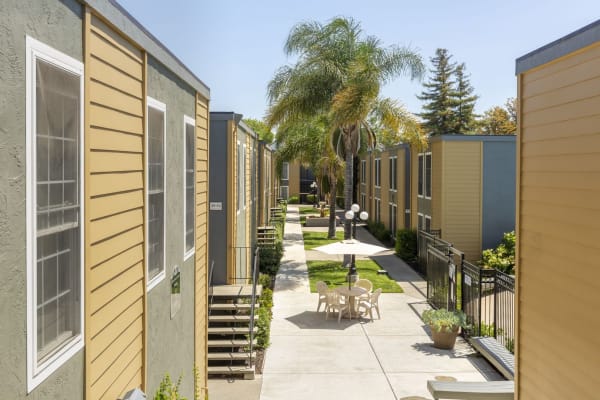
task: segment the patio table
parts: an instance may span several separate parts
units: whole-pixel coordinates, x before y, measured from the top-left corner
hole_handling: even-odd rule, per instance
[[[346,298],[346,304],[350,304],[350,314],[345,313],[341,315],[345,318],[351,318],[351,315],[359,316],[358,315],[357,303],[356,298],[367,293],[367,290],[361,287],[354,286],[350,288],[346,286],[342,286],[335,289],[340,295]]]

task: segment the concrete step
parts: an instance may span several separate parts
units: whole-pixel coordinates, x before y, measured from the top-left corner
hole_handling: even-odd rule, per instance
[[[247,346],[251,343],[246,339],[226,339],[212,340],[208,339],[208,347],[240,347]],[[253,345],[256,345],[257,341],[255,338],[253,341]]]
[[[211,353],[210,351],[207,355],[209,361],[216,360],[247,360],[250,358],[250,354],[247,352],[217,352]],[[252,358],[255,359],[256,357],[256,352],[252,352]]]
[[[249,315],[209,315],[209,323],[219,323],[230,322],[245,323],[249,323],[251,319]],[[254,318],[255,322],[258,318],[258,315],[255,313]]]
[[[213,303],[210,307],[211,311],[228,311],[232,310],[241,311],[250,311],[251,307],[251,304],[247,303],[236,303],[234,304],[230,303]],[[255,303],[255,308],[259,308],[259,303]]]
[[[245,380],[249,380],[254,379],[255,372],[253,367],[241,366],[208,366],[208,374],[211,375],[217,374],[222,375],[243,375]]]
[[[248,334],[250,333],[250,329],[247,325],[246,327],[209,327],[208,330],[208,334],[225,334],[229,335]],[[259,330],[255,326],[253,330],[255,334]]]

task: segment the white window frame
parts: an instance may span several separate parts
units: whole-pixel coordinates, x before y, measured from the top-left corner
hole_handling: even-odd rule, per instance
[[[424,229],[426,232],[430,232],[431,230],[431,216],[427,215],[424,215]],[[429,230],[427,230],[427,226],[428,222],[426,221],[429,221]]]
[[[390,183],[390,191],[393,192],[397,192],[397,156],[393,156],[389,158],[388,164],[390,169],[389,173],[390,179],[389,177]],[[393,163],[393,168],[392,166]]]
[[[196,154],[196,147],[195,149],[196,138],[195,131],[196,127],[196,123],[194,118],[184,115],[183,132],[183,148],[184,152],[183,163],[183,191],[184,213],[183,230],[184,234],[183,239],[184,257],[184,261],[188,260],[191,256],[195,254],[195,239],[191,249],[186,251],[187,225],[187,206],[188,208],[186,192],[187,176],[186,177],[187,151],[186,147],[187,143],[187,126],[191,124],[194,128],[194,139],[193,137],[194,154]],[[195,194],[196,173],[195,169],[195,159],[194,162],[194,177],[193,181],[194,193]],[[193,220],[194,238],[195,236],[195,211],[194,214],[194,222]]]
[[[284,162],[282,163],[281,180],[289,180],[289,162]],[[284,173],[285,170],[285,175]]]
[[[381,200],[380,198],[376,198],[374,199],[375,205],[374,221],[377,222],[381,222]]]
[[[362,159],[364,160],[361,160],[361,183],[366,184],[366,160]]]
[[[374,185],[377,189],[381,187],[381,158],[377,158],[374,160],[375,170],[375,180]]]
[[[163,183],[164,198],[163,203],[163,215],[164,219],[163,226],[163,262],[162,271],[150,280],[147,280],[147,293],[161,282],[166,276],[166,257],[167,247],[166,239],[167,215],[166,211],[167,199],[167,171],[166,167],[167,163],[167,140],[166,142],[167,131],[166,127],[167,123],[167,109],[166,104],[147,95],[147,108],[153,108],[156,110],[162,111],[164,115],[163,122],[163,160],[164,164]],[[145,181],[146,191],[145,195],[146,205],[149,201],[149,176],[146,159],[146,183]],[[146,238],[149,238],[149,207],[145,207],[146,211],[145,220]],[[148,141],[149,137],[148,132],[148,112],[146,112],[146,130],[145,151],[148,155]],[[148,252],[149,254],[148,242],[146,242],[145,250],[146,260],[146,277],[148,274]]]
[[[425,225],[424,214],[422,213],[417,213],[418,218],[417,219],[417,229],[419,230],[423,230],[424,232]]]
[[[284,185],[279,187],[279,197],[284,198],[286,201],[289,197],[289,186]],[[282,195],[282,191],[285,187],[286,196],[285,197]]]
[[[397,228],[397,217],[398,219],[397,210],[397,206],[395,203],[389,202],[389,208],[390,214],[389,212],[390,224],[390,230],[395,241],[395,239]],[[392,213],[393,215],[394,218],[392,218]]]
[[[426,152],[424,153],[423,162],[423,195],[425,199],[431,199],[432,189],[433,168],[432,161],[432,152]],[[431,161],[430,173],[429,196],[427,196],[427,187],[428,189],[427,180],[427,157],[429,157]]]
[[[84,67],[83,63],[49,46],[26,35],[26,178],[26,182],[27,280],[27,391],[29,393],[84,347],[85,319],[84,315],[85,305],[84,264],[85,245],[84,236],[85,231],[84,220],[85,213],[84,206],[84,167],[85,163],[84,140]],[[37,218],[35,212],[37,202],[36,179],[37,164],[35,139],[36,131],[36,84],[36,63],[38,59],[80,76],[80,146],[79,150],[80,162],[79,170],[80,212],[80,300],[80,334],[74,337],[40,365],[37,362],[37,314],[35,310],[37,305],[37,267]]]
[[[243,208],[244,212],[246,210],[248,205],[247,202],[248,201],[246,192],[247,180],[246,166],[248,154],[247,146],[244,142],[242,149],[243,149],[242,158],[242,181],[241,179],[242,187],[242,200]]]

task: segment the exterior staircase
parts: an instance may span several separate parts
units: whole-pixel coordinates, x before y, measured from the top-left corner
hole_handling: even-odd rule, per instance
[[[257,328],[251,323],[252,305],[252,285],[220,285],[212,286],[209,298],[208,356],[208,376],[222,376],[241,375],[245,379],[254,379],[254,362],[257,353],[252,348],[256,343],[256,339],[250,344],[250,326],[253,325],[253,333],[256,334]],[[259,306],[258,301],[262,289],[261,285],[257,285],[256,291],[254,321],[258,319],[256,310]]]

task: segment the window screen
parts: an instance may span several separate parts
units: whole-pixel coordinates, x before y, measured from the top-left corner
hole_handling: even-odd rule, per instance
[[[194,220],[195,204],[194,200],[195,182],[195,125],[187,122],[185,125],[185,206],[185,252],[188,253],[194,249]]]
[[[148,267],[148,281],[150,281],[158,275],[164,270],[164,236],[165,218],[164,165],[164,153],[165,145],[164,141],[165,131],[165,115],[164,111],[152,107],[148,107],[148,216],[148,259],[147,263]]]
[[[425,196],[427,197],[431,197],[432,181],[431,167],[432,167],[432,157],[431,153],[427,153],[425,156]]]
[[[418,158],[418,194],[419,196],[423,196],[424,192],[424,186],[423,188],[424,182],[424,155],[419,153]]]

